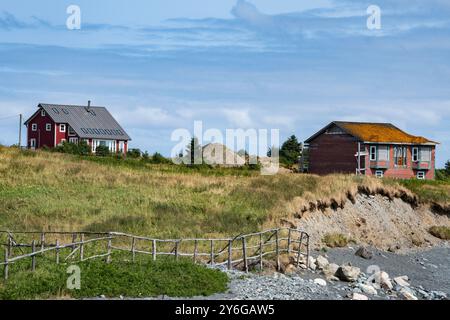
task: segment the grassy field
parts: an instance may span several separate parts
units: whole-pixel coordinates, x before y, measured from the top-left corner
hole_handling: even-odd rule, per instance
[[[280,219],[289,217],[314,203],[342,205],[350,194],[355,194],[361,186],[374,192],[381,190],[389,194],[407,193],[413,196],[409,189],[417,193],[423,201],[449,202],[449,183],[439,182],[400,182],[365,178],[348,175],[334,175],[323,177],[298,174],[283,174],[272,176],[261,176],[258,171],[239,169],[196,169],[168,164],[154,165],[131,159],[125,161],[92,157],[84,158],[68,155],[44,152],[25,152],[1,147],[0,152],[0,228],[14,230],[72,230],[95,231],[119,231],[158,237],[179,237],[194,236],[201,237],[229,235],[255,231],[265,227],[271,227],[280,223]]]
[[[281,225],[282,221],[310,208],[341,206],[360,191],[410,199],[427,203],[435,202],[448,206],[450,202],[450,183],[442,181],[409,181],[385,180],[349,175],[332,175],[323,177],[299,174],[281,174],[273,176],[262,176],[256,170],[227,168],[189,167],[167,164],[152,164],[139,160],[76,156],[46,152],[32,152],[0,147],[0,229],[18,231],[116,231],[161,238],[196,237],[227,237]],[[223,274],[190,263],[165,260],[156,262],[142,261],[134,264],[116,259],[109,266],[102,261],[92,261],[79,264],[83,273],[84,285],[81,291],[69,291],[65,290],[66,265],[57,265],[38,259],[38,270],[33,274],[29,272],[29,262],[12,266],[10,279],[7,285],[0,282],[0,299],[26,299],[64,297],[92,297],[102,294],[113,297],[120,295],[137,297],[159,295],[182,296],[205,295],[225,291],[227,280]]]
[[[37,270],[33,273],[29,271],[31,262],[27,259],[13,265],[11,275],[7,282],[0,280],[0,300],[37,299],[95,298],[102,295],[112,298],[117,298],[121,296],[134,298],[166,295],[172,297],[182,297],[207,296],[216,293],[224,292],[227,288],[228,279],[227,275],[217,270],[207,268],[182,259],[177,262],[169,258],[154,262],[147,258],[140,256],[134,264],[118,254],[113,254],[112,262],[107,264],[103,260],[93,260],[82,262],[63,263],[56,265],[48,255],[45,257],[37,256]],[[80,289],[67,289],[67,280],[71,273],[67,273],[68,267],[73,264],[80,268]]]

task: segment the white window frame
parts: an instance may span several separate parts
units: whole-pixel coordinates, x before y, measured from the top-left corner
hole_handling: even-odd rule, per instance
[[[49,132],[52,130],[51,123],[46,123],[46,131]]]
[[[41,112],[41,116],[44,117],[46,116],[46,113],[44,109],[42,109]]]
[[[59,127],[61,133],[65,133],[67,128],[66,125],[67,124],[60,124]]]
[[[421,147],[418,152],[419,152],[419,161],[430,162],[431,162],[432,158],[432,151],[430,147]],[[428,155],[428,159],[426,160],[423,159],[422,154],[422,153],[426,151]]]
[[[384,176],[384,171],[382,170],[376,170],[375,173],[375,177],[378,178],[383,178]]]
[[[33,132],[36,132],[37,130],[37,124],[35,123],[33,123],[31,128]]]
[[[416,176],[418,180],[426,180],[426,173],[423,171],[418,171]]]
[[[78,138],[76,137],[70,137],[69,139],[69,143],[78,144]]]
[[[418,162],[420,161],[420,157],[419,148],[417,147],[413,147],[412,150],[412,161],[414,162]]]
[[[36,140],[37,139],[34,138],[30,139],[30,148],[34,149],[35,147],[36,149]]]
[[[370,146],[369,153],[370,157],[370,161],[377,161],[377,146]]]

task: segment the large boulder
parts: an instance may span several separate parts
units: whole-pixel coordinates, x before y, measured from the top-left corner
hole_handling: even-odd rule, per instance
[[[344,265],[340,266],[336,273],[336,275],[340,280],[348,282],[356,282],[360,274],[361,273],[360,268],[351,266],[352,265]]]
[[[317,269],[322,270],[329,264],[329,261],[324,257],[320,255],[319,255],[316,260],[316,263]]]
[[[336,275],[337,270],[339,269],[339,265],[338,265],[334,263],[331,263],[329,264],[323,268],[322,272],[327,279],[333,279]]]
[[[367,259],[372,259],[373,255],[371,251],[364,247],[360,247],[354,254],[362,258]]]

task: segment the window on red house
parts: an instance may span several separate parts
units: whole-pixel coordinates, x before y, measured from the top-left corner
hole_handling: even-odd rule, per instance
[[[402,146],[397,146],[399,147],[394,147],[394,164],[397,166],[406,166],[407,164],[407,148]]]

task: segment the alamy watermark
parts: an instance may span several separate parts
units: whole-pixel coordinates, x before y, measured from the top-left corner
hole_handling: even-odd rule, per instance
[[[72,290],[80,290],[81,288],[81,270],[79,266],[76,265],[72,265],[67,268],[66,273],[70,275],[67,279],[66,284],[67,289]]]
[[[367,19],[367,28],[370,30],[380,30],[381,28],[381,9],[379,6],[375,5],[370,5],[367,9],[366,11],[369,16]]]
[[[80,30],[81,28],[81,8],[77,5],[71,5],[67,7],[66,12],[69,16],[66,21],[66,27],[70,30]]]
[[[200,165],[203,164],[233,166],[240,166],[245,164],[254,165],[261,164],[261,174],[266,175],[272,175],[277,173],[279,168],[279,154],[278,147],[280,142],[279,129],[225,129],[225,137],[221,130],[214,128],[210,128],[204,131],[203,125],[203,121],[194,121],[194,130],[193,135],[188,129],[180,128],[173,131],[171,135],[171,140],[179,142],[172,148],[171,155],[173,163],[178,164]],[[234,150],[244,150],[244,154],[239,154]],[[269,149],[271,150],[270,156],[266,155]]]

